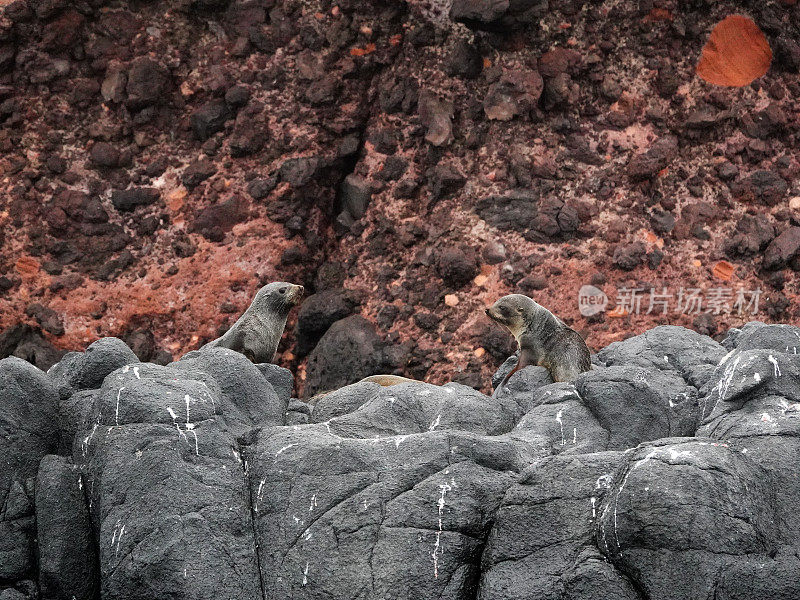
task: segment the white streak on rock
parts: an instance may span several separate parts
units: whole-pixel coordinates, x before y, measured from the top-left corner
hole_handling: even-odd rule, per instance
[[[734,362],[725,369],[722,380],[719,381],[718,395],[718,399],[724,401],[726,395],[733,378],[736,368],[741,360],[741,356],[738,356]]]
[[[778,362],[775,357],[771,354],[768,356],[768,360],[773,364],[774,370],[774,377],[778,377],[781,376],[781,370],[780,370]]]
[[[188,428],[190,433],[192,433],[194,437],[195,447],[195,452],[198,457],[199,455],[199,450],[198,437],[196,431],[195,431],[191,428],[186,427]]]
[[[291,443],[281,448],[277,451],[275,455],[276,457],[283,453],[285,451],[297,445],[293,443]]]
[[[90,442],[94,435],[99,425],[98,423],[95,423],[89,435],[85,437],[82,443],[82,451],[83,457],[87,455]]]
[[[432,555],[434,566],[434,574],[435,578],[438,578],[439,557],[443,551],[441,547],[441,536],[443,529],[442,519],[445,502],[446,494],[452,490],[452,486],[446,482],[439,485],[440,495],[437,503],[438,511],[438,530],[436,533],[436,541]]]
[[[643,458],[637,461],[628,471],[625,475],[622,481],[613,501],[613,533],[615,542],[621,557],[622,552],[617,535],[618,518],[617,517],[617,509],[620,496],[622,493],[629,477],[633,472],[651,460],[654,455],[658,452],[658,448],[654,448]],[[605,540],[605,532],[602,533]],[[610,503],[606,507],[607,510]]]
[[[729,352],[722,358],[718,364],[718,366],[719,366],[725,363],[731,356],[737,352],[737,351],[738,350],[734,349]]]
[[[189,395],[185,394],[184,400],[186,405],[186,423],[188,424],[190,421],[190,403],[191,399]]]
[[[559,410],[555,418],[557,422],[558,422],[560,426],[561,440],[561,445],[563,446],[566,444],[564,434],[564,429],[562,417],[563,413],[563,409]]]
[[[117,399],[116,402],[115,417],[116,425],[119,425],[119,409],[121,392],[125,389],[122,386],[118,391]]]
[[[429,427],[429,431],[433,431],[434,429],[440,425],[441,417],[441,415],[439,414]]]
[[[262,499],[264,485],[266,480],[262,479],[260,482],[257,492],[257,497],[259,501]]]

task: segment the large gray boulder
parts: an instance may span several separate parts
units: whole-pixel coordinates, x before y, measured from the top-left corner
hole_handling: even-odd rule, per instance
[[[321,408],[326,416],[331,414],[334,402],[339,401],[343,405],[357,410],[327,419],[326,426],[334,433],[347,437],[359,438],[392,435],[404,435],[437,430],[460,430],[489,435],[498,435],[510,431],[518,420],[520,412],[516,404],[508,399],[492,399],[471,388],[455,383],[437,386],[421,382],[407,382],[385,388],[366,382],[341,389],[332,399],[325,398],[315,408],[311,416],[314,422],[322,422],[318,412]],[[362,403],[362,389],[371,396]],[[356,397],[356,403],[343,399],[349,395]],[[366,388],[365,383],[375,388]]]
[[[627,455],[624,463],[617,472],[599,510],[597,544],[617,568],[633,577],[645,597],[654,600],[685,600],[709,597],[725,598],[772,597],[769,593],[781,589],[781,597],[793,597],[800,588],[794,575],[797,569],[797,557],[779,553],[779,523],[776,518],[775,489],[770,475],[747,455],[715,440],[700,438],[674,438],[643,445]],[[737,581],[732,574],[751,573],[748,581]],[[779,577],[780,585],[770,579]]]
[[[718,368],[714,376],[706,386],[706,394],[701,400],[706,420],[698,430],[698,435],[708,436],[725,443],[745,454],[768,472],[775,483],[775,510],[779,524],[778,535],[783,543],[795,546],[800,543],[800,515],[795,508],[800,502],[800,487],[797,480],[796,456],[800,456],[800,355],[772,350],[744,350],[729,357]]]
[[[254,599],[262,598],[255,551],[246,471],[234,438],[220,414],[225,396],[215,378],[184,365],[181,369],[151,365],[121,368],[108,376],[96,397],[90,422],[74,442],[74,460],[83,468],[93,527],[97,535],[101,597],[122,599],[149,598],[154,600],[179,598],[212,599],[223,597]]]
[[[39,583],[42,597],[49,600],[90,600],[96,597],[98,592],[99,574],[96,568],[97,559],[88,507],[84,493],[82,476],[74,464],[65,457],[49,455],[41,461],[36,483],[37,544],[39,559]]]
[[[690,385],[699,389],[712,374],[716,366],[726,353],[726,348],[709,337],[679,326],[658,326],[641,334],[619,342],[615,342],[598,352],[596,358],[599,363],[606,366],[636,366],[652,370],[672,371],[678,374]]]
[[[530,466],[507,492],[499,508],[483,554],[479,597],[486,600],[520,600],[534,598],[545,600],[613,598],[617,600],[635,600],[639,598],[635,588],[627,578],[602,559],[594,543],[595,529],[600,514],[599,510],[622,456],[620,452],[597,453],[543,458]]]
[[[480,574],[481,549],[490,530],[493,515],[520,468],[532,458],[522,447],[506,437],[488,437],[462,431],[433,430],[422,433],[358,438],[343,437],[328,431],[325,424],[264,430],[246,454],[250,468],[255,523],[266,598],[441,598],[464,599],[473,597]]]
[[[371,323],[359,315],[353,315],[335,322],[324,334],[308,358],[304,397],[309,398],[319,393],[332,391],[349,384],[357,382],[367,376],[381,372],[384,344]]]
[[[251,362],[241,353],[224,348],[211,348],[202,352],[192,354],[170,365],[171,369],[203,372],[208,374],[218,385],[224,401],[220,413],[229,425],[238,431],[243,431],[250,427],[258,425],[279,425],[285,423],[286,411],[289,399],[285,377],[270,369],[265,377],[265,367],[258,367]],[[273,375],[281,390],[280,397],[269,379]]]
[[[100,339],[93,343],[82,353],[68,353],[48,371],[48,376],[54,381],[62,398],[66,398],[77,391],[98,388],[109,373],[123,366],[140,362],[134,353],[121,339],[109,337]]]
[[[34,484],[40,461],[44,456],[55,451],[58,443],[57,413],[58,407],[58,394],[55,387],[42,371],[22,359],[11,357],[0,360],[0,581],[15,581],[34,574],[34,544],[36,533],[34,510]]]

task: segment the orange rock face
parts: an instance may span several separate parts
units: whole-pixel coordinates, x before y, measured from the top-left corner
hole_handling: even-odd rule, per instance
[[[704,47],[696,69],[696,74],[709,83],[722,86],[741,87],[764,75],[769,68],[772,58],[772,51],[764,34],[752,20],[742,15],[733,15],[724,19],[714,27],[708,41]]]

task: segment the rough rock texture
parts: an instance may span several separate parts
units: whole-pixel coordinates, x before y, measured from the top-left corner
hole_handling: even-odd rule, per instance
[[[58,394],[55,387],[41,370],[14,356],[0,361],[0,508],[0,582],[21,580],[35,576],[34,556],[36,531],[34,511],[34,492],[36,475],[42,458],[56,449],[58,438],[57,422]]]
[[[405,349],[390,361],[391,370],[432,382],[488,382],[500,359],[485,336],[482,308],[509,291],[529,292],[584,335],[594,350],[659,324],[679,324],[714,334],[753,318],[790,322],[798,317],[798,95],[800,5],[795,2],[679,2],[498,0],[335,2],[324,0],[89,0],[5,0],[0,3],[0,337],[0,356],[17,355],[43,367],[105,335],[128,340],[135,332],[150,331],[149,352],[162,363],[197,348],[233,323],[260,285],[270,280],[294,280],[316,294],[338,288],[360,294],[357,311]],[[576,302],[578,289],[590,280],[616,302],[620,288],[762,289],[759,315],[682,313],[581,317]],[[767,36],[774,57],[768,74],[743,89],[716,88],[695,77],[694,66],[713,24],[733,12],[751,17]],[[292,318],[278,360],[296,372],[301,391],[313,368],[311,350],[335,319],[349,316],[346,302],[305,329]],[[724,258],[733,268],[714,270]]]
[[[240,354],[226,350],[192,355],[166,366],[135,362],[114,367],[108,358],[127,356],[122,341],[109,339],[83,354],[70,354],[47,375],[17,357],[0,361],[1,468],[2,598],[221,598],[391,598],[628,600],[794,598],[800,594],[797,551],[800,540],[799,494],[794,457],[800,453],[800,328],[753,321],[724,335],[723,344],[680,327],[660,327],[603,349],[595,358],[595,368],[571,383],[552,383],[541,366],[522,368],[494,398],[459,383],[408,382],[385,388],[369,382],[345,386],[308,403],[291,398],[292,374],[274,365],[253,365]],[[54,456],[60,438],[71,437],[71,451]],[[62,385],[66,382],[92,382],[86,389]]]
[[[49,455],[41,461],[36,481],[36,493],[37,545],[39,557],[39,581],[42,598],[89,600],[96,597],[99,578],[96,567],[97,556],[88,508],[85,501],[82,477],[76,466],[64,457]]]

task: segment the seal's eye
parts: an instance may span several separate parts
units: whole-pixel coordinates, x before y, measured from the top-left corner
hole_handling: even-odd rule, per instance
[[[285,294],[287,290],[287,288],[285,287],[281,288],[279,290],[280,295],[281,294]]]

